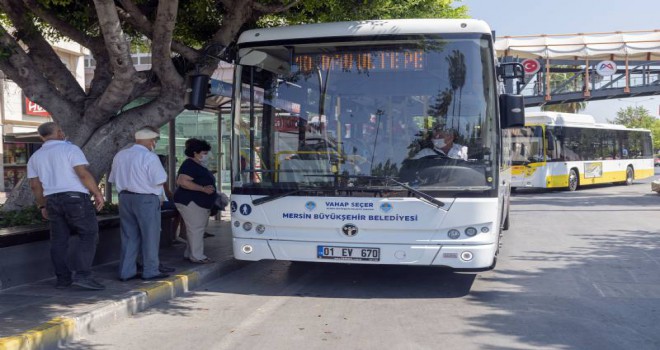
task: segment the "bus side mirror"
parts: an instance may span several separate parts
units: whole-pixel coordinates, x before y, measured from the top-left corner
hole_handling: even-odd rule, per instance
[[[500,116],[501,126],[503,129],[519,127],[523,127],[525,122],[524,111],[524,99],[522,95],[506,94],[502,94],[499,99],[500,105]]]
[[[505,63],[501,63],[497,66],[496,70],[498,78],[501,81],[507,82],[508,86],[509,81],[513,81],[516,85],[518,95],[525,84],[525,74],[523,65],[519,62],[507,62]]]
[[[496,71],[498,78],[502,80],[516,79],[520,81],[520,82],[524,82],[525,76],[524,68],[522,64],[518,62],[508,62],[504,63],[501,63],[497,66]]]
[[[256,50],[244,49],[240,49],[239,54],[240,59],[238,63],[244,66],[254,66],[268,71],[274,73],[284,75],[289,73],[291,69],[289,63],[265,52]]]

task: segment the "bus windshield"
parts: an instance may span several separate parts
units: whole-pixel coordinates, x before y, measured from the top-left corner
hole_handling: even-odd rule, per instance
[[[543,132],[541,126],[528,126],[511,130],[512,154],[512,164],[517,165],[523,165],[531,163],[544,161],[543,152]]]
[[[498,166],[495,157],[499,144],[495,107],[496,88],[490,37],[479,35],[452,34],[432,37],[408,37],[404,40],[358,41],[308,44],[293,42],[266,46],[254,45],[240,49],[236,80],[241,83],[237,93],[242,103],[234,109],[234,162],[233,185],[235,193],[270,194],[299,188],[356,189],[372,186],[387,186],[387,178],[423,191],[487,191],[496,187]]]

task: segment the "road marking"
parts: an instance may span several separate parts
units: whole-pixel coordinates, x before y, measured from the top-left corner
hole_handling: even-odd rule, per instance
[[[290,295],[294,295],[300,290],[307,286],[310,281],[315,275],[308,271],[295,282],[282,289],[278,296],[274,296],[255,310],[250,316],[234,327],[233,331],[222,338],[214,349],[234,349],[239,348],[240,342],[244,339],[254,334],[253,329],[259,326],[265,322],[267,318],[272,316],[276,310],[289,300],[286,296]]]
[[[592,286],[597,290],[601,297],[606,297],[605,293],[598,287],[596,283],[592,283]]]
[[[648,252],[642,251],[642,255],[643,253],[648,259],[652,261],[656,264],[660,265],[660,261],[659,261],[647,253]]]

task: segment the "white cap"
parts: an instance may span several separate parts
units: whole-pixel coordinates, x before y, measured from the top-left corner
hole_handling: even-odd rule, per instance
[[[135,138],[136,140],[145,139],[154,139],[160,137],[160,134],[154,131],[147,128],[145,128],[138,130],[135,134]]]

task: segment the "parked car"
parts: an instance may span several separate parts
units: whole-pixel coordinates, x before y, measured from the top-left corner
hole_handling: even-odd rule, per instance
[[[660,154],[656,154],[654,157],[654,166],[659,167],[660,167]]]

